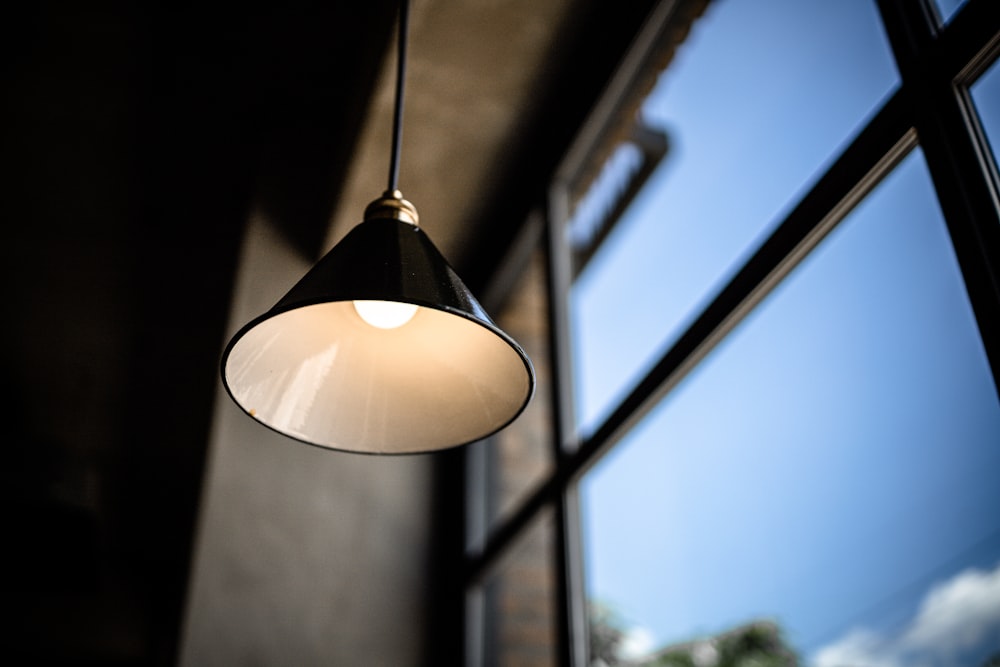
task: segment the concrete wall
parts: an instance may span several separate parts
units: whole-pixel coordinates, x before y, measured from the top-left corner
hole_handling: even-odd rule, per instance
[[[422,663],[427,622],[425,609],[430,527],[431,460],[428,456],[374,457],[329,451],[295,442],[271,432],[242,413],[227,397],[220,380],[187,607],[180,663],[186,667],[252,665],[352,665],[405,667]],[[259,215],[251,223],[243,253],[229,333],[272,306],[310,266],[290,249]]]

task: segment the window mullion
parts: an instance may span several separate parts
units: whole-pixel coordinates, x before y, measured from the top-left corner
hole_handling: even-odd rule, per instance
[[[546,262],[549,312],[550,350],[553,377],[553,443],[558,476],[565,468],[569,454],[577,450],[578,438],[576,434],[568,299],[572,281],[571,250],[564,237],[569,213],[567,188],[558,180],[551,189],[546,214]],[[581,529],[578,500],[574,484],[570,483],[556,493],[554,565],[556,569],[558,622],[557,627],[559,664],[563,667],[586,667],[588,636],[583,568]]]
[[[925,51],[942,48],[943,43],[957,44],[961,42],[944,33],[939,44],[934,41],[937,30],[917,3],[900,0],[879,0],[885,26],[902,76],[905,97],[913,110],[914,122],[943,213],[992,370],[995,385],[1000,387],[1000,218],[996,188],[990,176],[989,159],[979,137],[974,111],[964,84],[955,80],[956,73],[933,68]],[[992,21],[992,34],[1000,33],[1000,17],[988,8],[989,2],[971,2],[963,11],[977,14],[976,26]]]

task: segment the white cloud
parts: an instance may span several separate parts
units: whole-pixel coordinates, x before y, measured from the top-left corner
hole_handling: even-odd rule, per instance
[[[902,642],[909,648],[951,653],[975,647],[987,638],[1000,636],[1000,565],[992,571],[966,570],[948,582],[932,590],[924,600],[917,617]]]
[[[905,631],[894,637],[885,637],[864,629],[853,630],[838,640],[814,653],[811,663],[816,667],[900,667],[904,665],[922,665],[933,666],[954,664],[962,652],[979,648],[1000,636],[1000,564],[994,570],[986,572],[974,569],[965,570],[949,580],[933,588],[923,599],[916,616]]]
[[[892,657],[893,649],[881,636],[866,630],[853,630],[845,636],[833,643],[822,648],[813,656],[812,665],[816,667],[844,667],[849,666],[878,667],[898,667],[899,663]]]
[[[639,626],[634,626],[626,630],[618,649],[618,653],[620,658],[628,660],[634,660],[647,656],[653,649],[655,645],[655,640],[650,631],[643,627]]]

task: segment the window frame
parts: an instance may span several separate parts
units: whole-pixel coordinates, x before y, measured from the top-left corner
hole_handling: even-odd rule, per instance
[[[481,514],[487,484],[481,451],[469,447],[465,502],[481,508],[465,526],[469,534],[461,561],[460,606],[464,610],[465,664],[481,665],[482,624],[491,622],[483,609],[481,587],[502,556],[531,528],[544,511],[551,509],[554,517],[554,569],[556,577],[557,663],[562,667],[587,666],[588,636],[577,482],[739,324],[918,143],[922,149],[963,278],[996,387],[1000,387],[1000,186],[997,167],[968,90],[977,77],[997,61],[1000,51],[1000,7],[991,0],[969,0],[944,24],[932,0],[875,0],[900,76],[900,84],[769,236],[591,435],[582,437],[575,422],[568,296],[572,281],[572,257],[566,234],[571,184],[593,158],[595,147],[615,120],[623,93],[643,77],[656,45],[671,25],[678,2],[664,0],[653,12],[555,174],[532,222],[526,225],[511,262],[514,267],[540,242],[546,259],[549,329],[553,384],[551,395],[534,399],[552,401],[552,472],[511,514],[491,527]]]

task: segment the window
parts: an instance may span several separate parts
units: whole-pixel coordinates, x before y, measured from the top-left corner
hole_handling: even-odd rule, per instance
[[[1000,487],[991,482],[1000,468],[1000,324],[1000,227],[995,160],[985,159],[997,143],[996,44],[1000,43],[1000,16],[991,0],[972,0],[934,8],[906,0],[818,3],[717,0],[686,32],[684,2],[667,2],[635,44],[638,66],[618,73],[627,85],[663,58],[656,39],[686,33],[622,147],[601,144],[621,118],[592,116],[587,146],[575,146],[552,186],[544,237],[506,316],[545,313],[544,337],[552,341],[536,401],[545,405],[510,442],[469,449],[469,501],[492,508],[467,543],[464,591],[467,607],[466,659],[469,665],[714,665],[747,650],[760,661],[796,656],[801,664],[982,665],[1000,653]],[[509,594],[531,577],[517,572],[541,572],[530,612],[544,615],[530,632],[511,632],[525,607]],[[528,439],[535,444],[526,469],[509,453]],[[550,302],[537,305],[544,282]]]
[[[1000,587],[1000,487],[992,482],[1000,464],[1000,410],[985,354],[919,149],[880,184],[693,372],[580,481],[588,599],[615,613],[633,652],[645,645],[646,653],[760,622],[775,623],[788,646],[811,664],[826,664],[861,632],[873,639],[870,661],[882,653],[918,650],[905,642],[935,586],[946,588],[981,572],[984,588],[973,594],[999,595]],[[986,633],[963,647],[982,665],[1000,646]],[[990,623],[960,606],[948,614],[969,616],[963,624]],[[935,658],[952,645],[920,646]],[[1000,631],[1000,601],[993,622]]]
[[[710,4],[640,110],[645,123],[666,132],[670,149],[644,189],[573,284],[571,303],[578,417],[583,431],[590,432],[681,331],[780,218],[780,211],[894,87],[898,78],[874,6],[867,0],[829,3],[769,2],[764,12],[758,0],[731,0]]]

